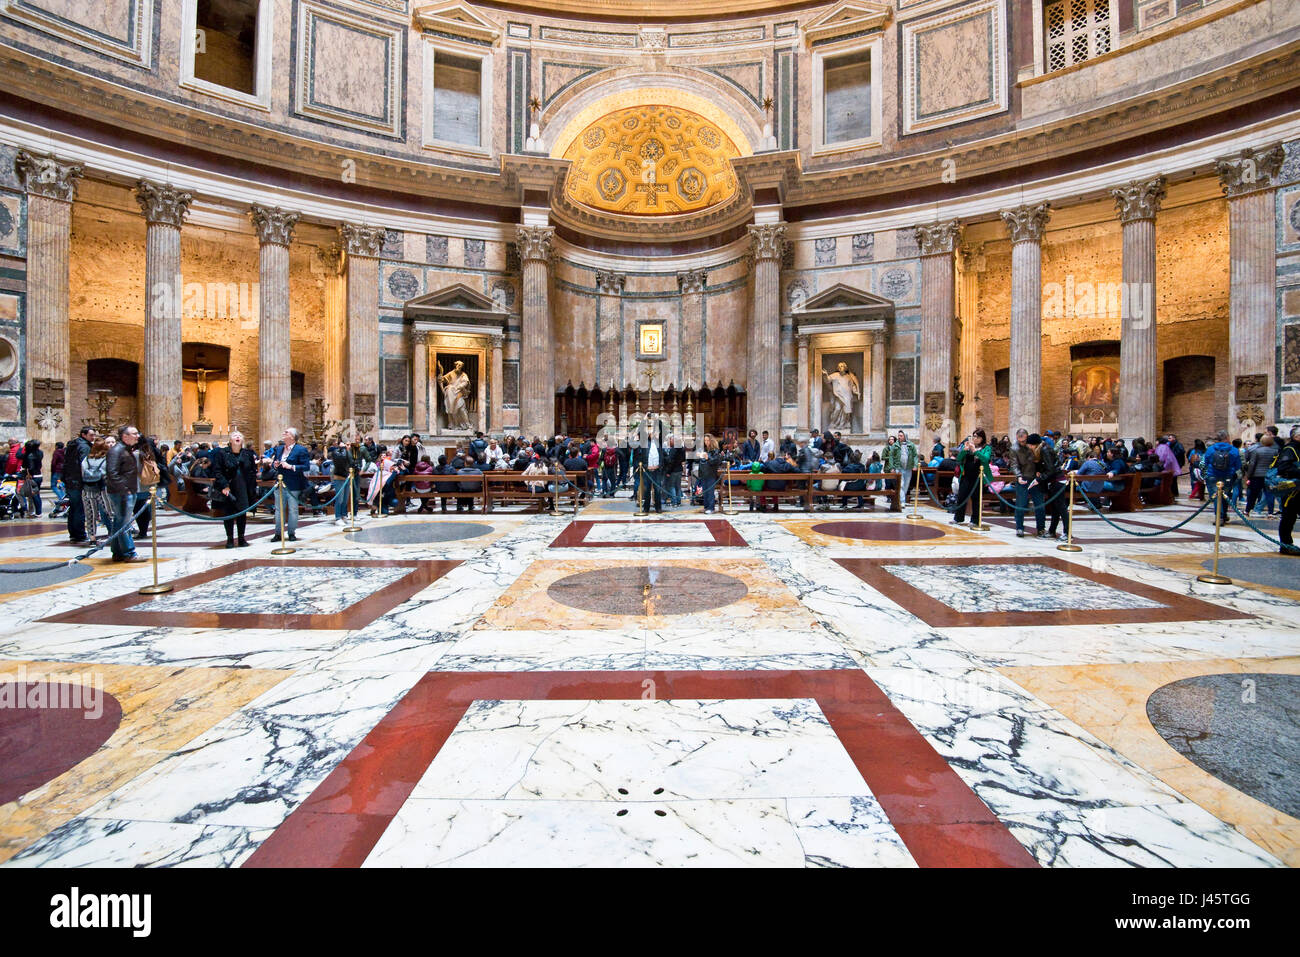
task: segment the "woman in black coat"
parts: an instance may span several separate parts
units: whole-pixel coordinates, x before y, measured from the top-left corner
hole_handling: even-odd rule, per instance
[[[227,536],[226,548],[236,547],[235,532],[238,531],[238,547],[245,547],[249,545],[245,537],[247,515],[246,510],[256,497],[257,489],[257,459],[253,451],[245,447],[243,435],[237,431],[231,433],[230,442],[226,447],[214,451],[211,455],[214,499],[218,493],[229,493],[217,507],[224,509],[226,514],[239,513],[236,517],[225,519],[224,524]]]

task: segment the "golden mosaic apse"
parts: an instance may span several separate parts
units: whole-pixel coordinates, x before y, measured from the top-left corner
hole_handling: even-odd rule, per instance
[[[730,161],[740,153],[732,139],[708,119],[678,106],[650,105],[617,110],[588,125],[571,143],[563,157],[572,162],[565,190],[571,201],[604,211],[634,215],[665,215],[694,212],[722,204],[734,196],[738,185]]]

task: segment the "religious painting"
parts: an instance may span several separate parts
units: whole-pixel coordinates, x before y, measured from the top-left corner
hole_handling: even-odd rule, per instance
[[[819,382],[812,386],[821,394],[820,408],[821,416],[819,425],[832,432],[859,433],[863,431],[863,405],[866,391],[863,354],[859,352],[821,353]]]
[[[1119,359],[1093,359],[1076,360],[1072,365],[1070,419],[1071,427],[1084,431],[1112,432],[1118,427]]]
[[[474,422],[477,411],[477,394],[479,379],[479,357],[474,354],[464,354],[439,351],[435,358],[435,382],[438,394],[437,407],[437,423],[442,432],[467,432],[474,430]]]
[[[660,321],[642,321],[638,323],[637,356],[638,361],[658,361],[666,358],[665,328],[664,323]]]
[[[1300,323],[1290,323],[1284,326],[1283,365],[1283,383],[1290,385],[1300,384]]]

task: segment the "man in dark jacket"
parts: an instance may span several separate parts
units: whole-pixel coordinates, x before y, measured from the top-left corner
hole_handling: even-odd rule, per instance
[[[657,423],[652,417],[644,426],[640,435],[636,437],[632,457],[631,465],[637,486],[636,498],[643,514],[649,512],[652,499],[655,512],[662,513],[662,490],[664,486],[667,461],[665,451],[659,441]]]
[[[1282,504],[1279,527],[1280,553],[1285,555],[1300,556],[1300,548],[1293,543],[1293,530],[1300,511],[1300,426],[1291,427],[1289,440],[1280,450],[1275,461],[1276,474],[1280,480],[1289,480],[1298,484],[1288,489],[1279,489],[1277,495]]]
[[[131,426],[123,426],[118,431],[118,442],[109,449],[106,459],[106,490],[111,510],[111,524],[109,532],[112,536],[111,547],[114,562],[145,562],[143,558],[137,556],[129,528],[136,493],[138,489],[138,464],[134,452],[140,437],[139,431]]]
[[[85,516],[83,496],[82,463],[98,435],[94,428],[88,426],[82,428],[77,438],[67,445],[63,466],[63,479],[69,502],[69,510],[67,514],[67,526],[70,539],[76,544],[86,544]]]
[[[1037,538],[1045,535],[1045,521],[1044,494],[1055,471],[1055,459],[1047,452],[1040,435],[1036,433],[1025,435],[1023,429],[1017,433],[1017,443],[1010,456],[1010,463],[1015,480],[1016,502],[1016,535],[1024,538],[1024,517],[1031,501],[1033,505]]]
[[[287,540],[296,541],[300,499],[307,487],[306,473],[311,463],[311,456],[307,449],[299,443],[297,429],[287,428],[282,435],[282,442],[264,459],[264,463],[272,466],[277,476],[283,478],[285,491],[283,504],[284,510],[283,526]],[[277,530],[271,541],[280,541],[279,513],[281,496],[278,491],[272,498],[276,504],[277,518]]]

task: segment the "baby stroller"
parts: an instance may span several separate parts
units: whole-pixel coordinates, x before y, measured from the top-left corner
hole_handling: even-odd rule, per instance
[[[66,516],[70,509],[71,502],[66,492],[64,485],[60,479],[55,485],[56,502],[48,517],[51,519],[57,519]]]
[[[6,474],[0,482],[0,520],[7,520],[16,518],[25,514],[25,503],[20,494],[20,486],[23,479],[20,475]]]

